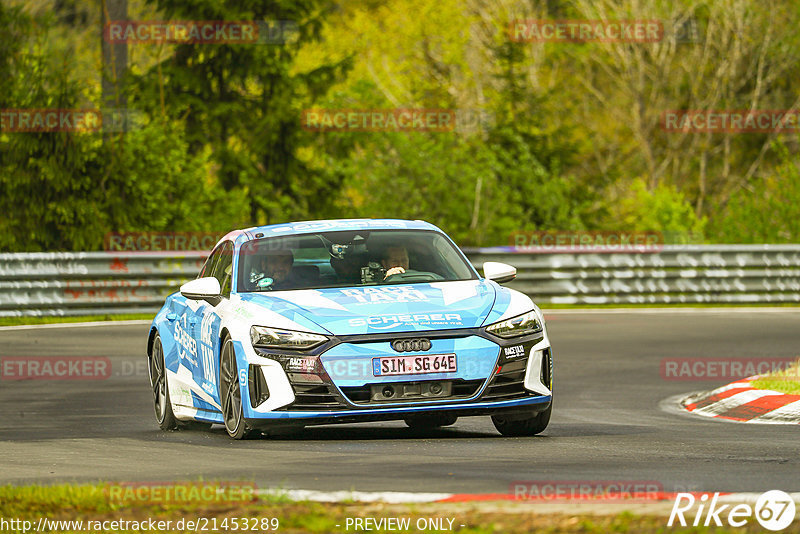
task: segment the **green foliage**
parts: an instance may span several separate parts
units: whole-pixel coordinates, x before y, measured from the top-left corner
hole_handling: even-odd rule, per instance
[[[100,197],[92,182],[97,170],[97,141],[89,136],[68,132],[4,133],[0,136],[0,250],[30,251],[43,250],[87,250],[95,246],[91,235],[103,235],[95,207]],[[68,64],[42,54],[38,44],[44,34],[33,40],[35,23],[40,29],[47,21],[32,18],[17,8],[6,8],[0,5],[0,31],[12,38],[0,40],[0,109],[81,108],[79,87],[69,78]]]
[[[671,186],[661,184],[653,191],[648,190],[643,179],[634,179],[629,189],[628,195],[622,198],[615,209],[614,217],[608,224],[617,224],[616,230],[647,232],[660,232],[667,238],[684,238],[679,242],[685,242],[686,236],[701,236],[708,220],[696,216],[694,209],[686,200],[684,195]]]
[[[107,197],[106,208],[109,228],[113,231],[165,231],[178,229],[182,231],[221,231],[247,225],[247,203],[241,191],[227,192],[216,186],[212,173],[212,166],[206,154],[190,155],[180,125],[161,125],[154,122],[138,130],[133,130],[113,140],[106,155],[103,175],[97,186]]]
[[[355,216],[417,218],[434,222],[465,246],[503,245],[512,232],[531,230],[659,231],[668,237],[705,236],[712,243],[800,242],[800,171],[796,164],[797,138],[774,144],[769,134],[712,134],[663,131],[658,118],[665,109],[746,109],[755,101],[764,110],[794,106],[799,12],[789,0],[779,0],[769,14],[754,0],[732,3],[616,1],[553,3],[402,0],[335,2],[328,0],[131,0],[132,19],[295,21],[299,32],[284,44],[130,45],[131,73],[124,89],[128,105],[146,115],[141,128],[103,138],[98,133],[0,133],[0,251],[97,250],[110,231],[211,231],[291,220]],[[45,17],[21,0],[0,2],[0,109],[99,108],[99,47],[90,43],[98,14],[70,0]],[[311,132],[301,128],[302,111],[313,107],[333,109],[432,108],[484,113],[489,119],[475,129],[446,132]],[[512,19],[594,19],[657,19],[665,22],[665,38],[659,43],[512,43],[504,32]],[[696,41],[672,41],[672,21],[696,22]]]
[[[319,171],[298,156],[298,152],[311,141],[310,133],[303,130],[299,118],[303,109],[309,107],[347,67],[348,61],[321,65],[304,72],[293,72],[293,60],[299,48],[308,42],[318,39],[326,2],[318,0],[237,2],[232,0],[220,2],[173,0],[153,0],[153,4],[173,18],[180,20],[244,20],[293,21],[298,27],[297,36],[289,36],[285,44],[254,44],[177,45],[172,55],[138,78],[136,99],[153,113],[165,113],[164,121],[185,120],[190,153],[197,154],[211,147],[210,158],[215,164],[220,183],[226,191],[246,191],[249,202],[247,210],[253,223],[269,223],[312,217],[333,199],[326,193],[337,186],[333,175]],[[166,105],[161,110],[158,103],[162,92],[165,96]]]
[[[776,143],[775,148],[783,160],[773,174],[741,189],[733,195],[719,224],[715,229],[715,233],[723,243],[800,243],[800,171],[796,157],[792,156],[785,145]]]

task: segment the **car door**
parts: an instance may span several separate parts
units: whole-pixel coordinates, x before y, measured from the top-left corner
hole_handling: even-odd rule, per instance
[[[204,301],[199,301],[197,306],[193,312],[193,336],[198,348],[198,357],[197,366],[193,371],[193,379],[200,389],[213,400],[212,407],[220,403],[219,390],[219,353],[220,349],[219,338],[221,323],[220,309],[230,297],[232,279],[233,257],[233,244],[229,240],[218,247],[219,254],[213,265],[210,275],[215,277],[219,281],[223,300],[220,304],[214,306]]]

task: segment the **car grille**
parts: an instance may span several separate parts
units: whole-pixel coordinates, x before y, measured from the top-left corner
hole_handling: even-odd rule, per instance
[[[493,401],[510,400],[534,394],[524,389],[523,385],[528,359],[524,358],[519,360],[507,363],[502,366],[500,372],[493,375],[484,391],[481,400],[486,401]]]
[[[295,401],[290,405],[280,408],[275,411],[326,411],[347,409],[347,405],[340,401],[338,397],[327,384],[293,384],[295,396]]]
[[[450,396],[426,399],[412,399],[393,401],[391,402],[410,404],[427,402],[433,400],[458,400],[467,399],[475,395],[484,381],[483,379],[471,380],[456,379],[452,381],[452,390]],[[356,387],[341,387],[342,392],[351,403],[364,405],[373,404],[382,404],[386,401],[371,401],[371,393],[370,384]]]

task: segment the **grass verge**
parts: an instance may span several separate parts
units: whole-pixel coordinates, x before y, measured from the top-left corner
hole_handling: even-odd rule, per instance
[[[758,389],[766,389],[783,393],[788,394],[800,395],[800,358],[794,365],[786,369],[771,374],[750,383],[752,386]]]
[[[213,503],[208,502],[143,504],[110,500],[110,484],[95,485],[9,486],[0,487],[0,518],[29,521],[33,531],[43,516],[50,521],[74,521],[71,525],[49,523],[47,530],[54,532],[84,532],[89,531],[116,532],[145,531],[151,529],[137,526],[135,522],[156,521],[171,521],[170,525],[158,529],[163,532],[222,531],[302,533],[395,532],[456,532],[469,534],[545,532],[549,533],[706,532],[724,533],[761,532],[759,524],[752,519],[745,528],[667,527],[667,516],[672,503],[664,503],[666,512],[640,514],[629,511],[591,513],[583,510],[576,513],[548,510],[547,505],[521,502],[437,503],[410,505],[348,502],[328,503],[289,500],[276,496],[243,502]],[[357,518],[373,520],[369,528],[355,528]],[[795,522],[782,532],[800,533],[800,523]],[[394,518],[394,528],[381,527],[380,520]],[[397,529],[398,522],[409,526]],[[189,528],[188,521],[194,521],[193,528]]]

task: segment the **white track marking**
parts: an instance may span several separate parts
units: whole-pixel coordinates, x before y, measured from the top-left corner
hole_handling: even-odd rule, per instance
[[[117,326],[142,325],[150,325],[153,320],[123,320],[119,321],[103,321],[89,322],[67,323],[58,323],[35,325],[26,325],[4,326],[0,327],[0,331],[28,330],[33,329],[69,328],[94,327]]]

